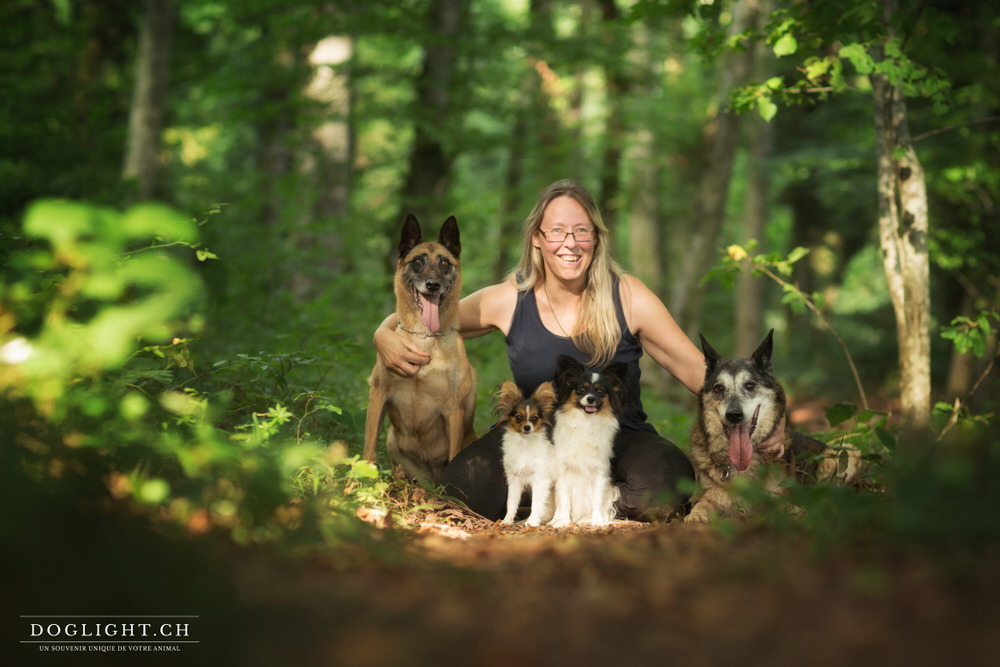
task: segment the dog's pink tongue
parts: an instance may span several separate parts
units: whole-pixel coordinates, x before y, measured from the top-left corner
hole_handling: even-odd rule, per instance
[[[753,451],[750,439],[750,433],[748,424],[742,424],[738,426],[730,428],[729,445],[729,457],[734,466],[740,471],[746,470],[749,466]]]
[[[436,333],[440,329],[439,308],[439,295],[426,296],[422,294],[419,295],[421,305],[421,317],[423,326],[432,333]]]

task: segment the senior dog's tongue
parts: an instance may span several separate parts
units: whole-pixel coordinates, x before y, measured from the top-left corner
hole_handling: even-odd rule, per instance
[[[729,457],[734,466],[740,471],[746,470],[750,463],[753,452],[750,436],[750,429],[748,424],[744,423],[729,428]]]
[[[434,333],[438,332],[440,328],[439,310],[440,294],[426,295],[418,293],[422,324],[429,332]]]

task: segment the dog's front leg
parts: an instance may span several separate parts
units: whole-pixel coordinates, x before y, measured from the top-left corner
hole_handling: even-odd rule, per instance
[[[712,484],[695,503],[690,512],[684,519],[684,523],[705,523],[711,520],[713,513],[721,517],[728,514],[732,505],[732,501],[724,486]]]
[[[570,525],[571,521],[571,505],[570,501],[571,493],[568,484],[557,480],[555,484],[555,511],[549,525],[555,528],[560,528]]]
[[[591,491],[591,514],[590,523],[594,526],[604,526],[611,522],[611,505],[612,499],[610,485],[608,479],[600,475],[599,478],[594,480]]]
[[[460,452],[464,445],[463,439],[465,430],[465,421],[463,411],[456,402],[452,401],[444,410],[449,444],[449,453],[448,457],[449,463]]]
[[[523,483],[519,477],[515,476],[508,480],[507,511],[502,523],[507,524],[513,523],[520,503],[520,499],[523,491]]]
[[[366,416],[365,434],[363,452],[364,459],[374,465],[377,460],[376,446],[385,414],[386,407],[385,394],[383,389],[373,385],[370,389],[368,406]]]
[[[536,477],[531,486],[532,494],[531,512],[525,524],[534,527],[540,526],[550,518],[551,511],[550,509],[553,491],[550,480],[544,476]]]

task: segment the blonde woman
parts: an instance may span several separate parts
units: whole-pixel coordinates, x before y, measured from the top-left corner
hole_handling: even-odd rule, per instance
[[[639,359],[644,351],[695,395],[701,389],[705,374],[704,356],[686,336],[661,301],[639,279],[623,272],[609,255],[609,232],[593,199],[585,189],[571,180],[561,180],[547,187],[524,222],[523,249],[519,266],[505,281],[470,294],[460,302],[460,327],[463,338],[477,337],[497,329],[504,334],[513,379],[526,395],[553,376],[558,355],[569,354],[595,370],[617,360],[629,366],[628,384],[632,400],[624,413],[615,443],[611,477],[620,490],[619,515],[627,518],[666,517],[688,500],[677,488],[681,480],[694,478],[693,468],[683,452],[659,434],[646,420],[639,394]],[[502,428],[494,428],[451,461],[440,479],[450,493],[487,518],[498,519],[504,517],[507,492],[501,453]],[[374,342],[385,366],[402,375],[415,375],[430,358],[395,332],[395,315],[389,316],[375,332]]]

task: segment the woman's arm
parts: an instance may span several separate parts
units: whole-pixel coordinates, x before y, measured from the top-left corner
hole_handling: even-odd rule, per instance
[[[639,279],[629,274],[622,277],[621,294],[628,324],[645,351],[659,364],[695,395],[700,391],[704,382],[705,370],[704,356],[684,333],[660,299]]]
[[[400,335],[395,331],[399,321],[395,312],[386,317],[376,330],[373,336],[373,343],[380,358],[386,368],[395,373],[404,376],[412,376],[416,374],[420,367],[430,362],[430,356],[420,348],[409,341],[406,337]]]
[[[506,335],[509,331],[517,299],[517,291],[512,281],[507,281],[483,288],[463,298],[459,305],[460,329],[463,338],[471,338],[480,336],[494,330],[499,330]]]
[[[516,300],[516,289],[510,281],[484,288],[463,298],[459,303],[459,328],[463,338],[477,337],[496,329],[508,332]],[[373,342],[377,352],[383,363],[389,370],[403,376],[413,376],[430,361],[430,355],[395,330],[399,321],[394,312],[384,319],[373,335]]]

